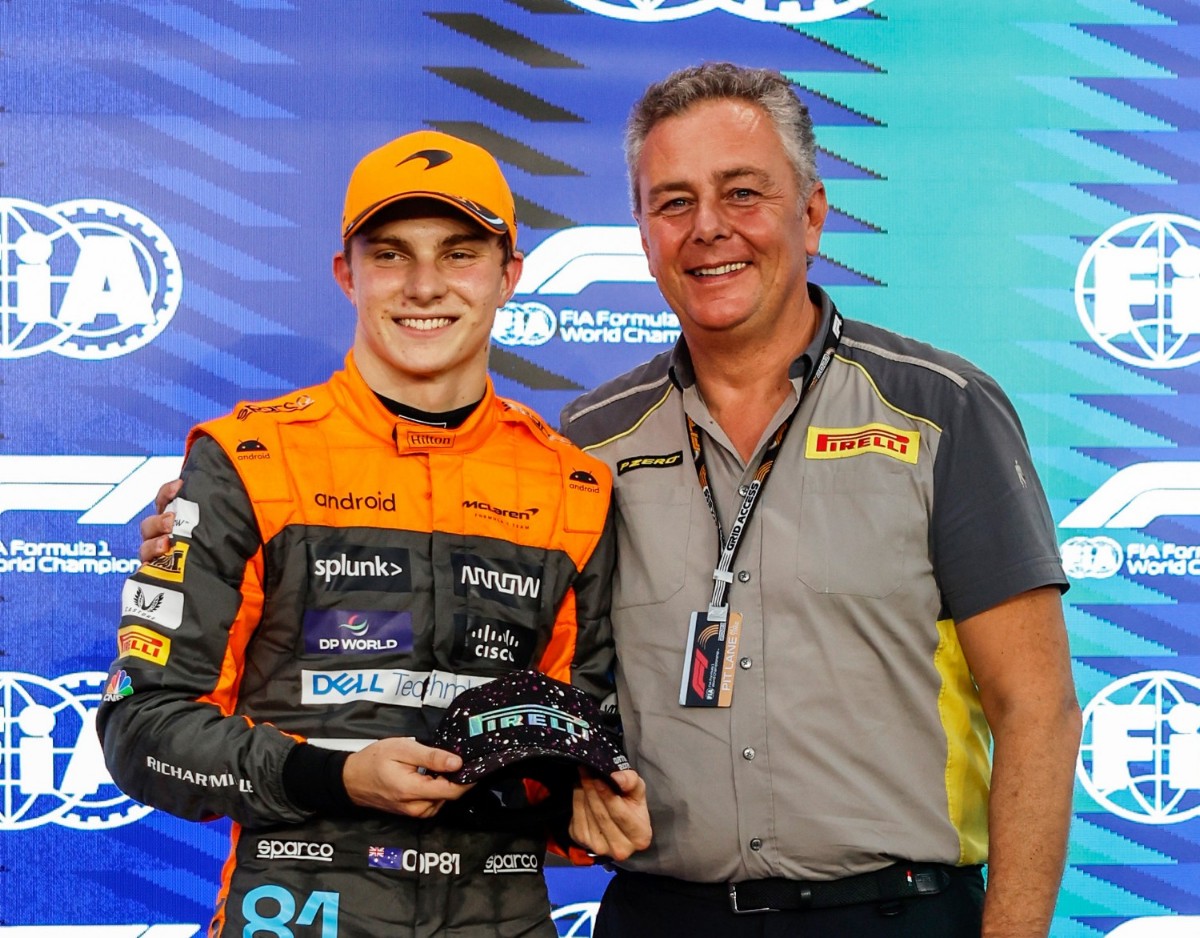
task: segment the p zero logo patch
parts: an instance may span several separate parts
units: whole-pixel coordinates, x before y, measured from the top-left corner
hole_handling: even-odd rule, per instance
[[[617,475],[623,475],[636,469],[651,468],[669,468],[681,464],[683,457],[682,451],[676,451],[675,453],[663,455],[649,455],[630,457],[617,461]]]
[[[487,558],[467,554],[453,553],[451,557],[454,581],[454,592],[456,596],[495,600],[509,607],[535,610],[540,609],[541,569],[517,562]]]
[[[532,629],[493,618],[460,614],[454,616],[455,637],[454,660],[456,665],[472,666],[490,663],[500,663],[510,668],[525,668],[531,665],[536,643],[536,634]]]
[[[140,626],[134,625],[119,629],[118,636],[119,657],[136,657],[160,666],[165,665],[169,657],[171,640],[166,637]]]
[[[907,431],[874,422],[864,426],[849,428],[833,428],[809,427],[805,454],[808,459],[835,459],[855,456],[867,453],[879,453],[910,464],[916,464],[918,460],[920,431]]]
[[[183,581],[185,572],[187,554],[190,549],[190,544],[183,542],[176,542],[167,553],[143,564],[138,572],[160,579],[178,583]]]
[[[317,610],[310,609],[305,611],[303,619],[305,653],[365,654],[387,652],[410,652],[414,644],[411,612],[359,611],[337,609]]]
[[[350,545],[335,543],[309,544],[309,567],[315,586],[320,590],[342,594],[355,591],[372,591],[394,593],[411,593],[411,569],[409,551],[405,548]]]

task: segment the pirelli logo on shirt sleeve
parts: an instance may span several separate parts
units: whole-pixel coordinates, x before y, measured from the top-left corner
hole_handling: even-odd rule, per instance
[[[920,437],[919,431],[901,429],[878,423],[871,423],[864,426],[845,428],[808,427],[805,456],[810,459],[835,459],[856,456],[867,453],[879,453],[910,464],[916,464],[918,460]]]

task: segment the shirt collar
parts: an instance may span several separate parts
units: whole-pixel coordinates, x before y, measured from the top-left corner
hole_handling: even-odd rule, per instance
[[[789,378],[794,382],[804,383],[824,351],[824,344],[834,310],[832,299],[822,288],[810,282],[808,288],[810,297],[818,311],[819,319],[810,344],[799,357],[792,362],[789,368]],[[670,378],[678,389],[683,390],[695,384],[694,367],[683,335],[677,341],[671,354],[669,370]]]

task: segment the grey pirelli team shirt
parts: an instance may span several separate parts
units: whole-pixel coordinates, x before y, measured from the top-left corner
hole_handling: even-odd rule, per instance
[[[751,462],[745,464],[700,401],[684,344],[576,400],[563,411],[563,431],[613,469],[619,543],[612,616],[617,653],[617,687],[628,755],[646,782],[654,833],[653,845],[621,866],[705,883],[771,877],[829,879],[877,869],[899,859],[967,864],[986,861],[990,734],[953,625],[1019,593],[1052,583],[1065,587],[1052,521],[1018,418],[997,384],[969,362],[916,341],[863,323],[847,322],[828,370],[805,396],[752,516],[733,566],[728,605],[743,618],[730,708],[686,708],[678,703],[691,613],[708,606],[718,554],[717,528],[702,495],[687,435],[685,413],[700,429],[717,512],[727,533],[769,437],[792,412],[806,377],[821,352],[834,307],[825,292],[809,287],[822,316],[813,344],[792,368],[793,393],[776,414]]]

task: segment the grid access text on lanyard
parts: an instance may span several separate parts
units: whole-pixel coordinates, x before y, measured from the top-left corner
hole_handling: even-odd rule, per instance
[[[741,539],[788,431],[806,395],[824,373],[838,345],[842,329],[842,316],[834,309],[827,331],[820,360],[802,387],[795,406],[768,442],[727,537],[720,522],[708,477],[702,434],[690,416],[685,416],[690,444],[697,476],[704,498],[716,525],[720,555],[713,574],[714,586],[708,612],[710,622],[726,622],[729,608],[724,595],[732,581],[732,568]]]

